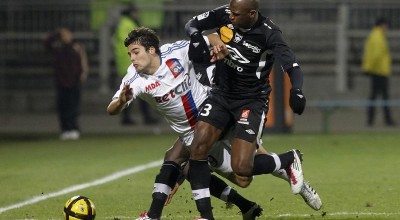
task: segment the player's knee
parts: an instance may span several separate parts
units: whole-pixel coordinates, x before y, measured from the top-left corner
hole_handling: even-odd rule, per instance
[[[238,180],[236,184],[238,186],[242,188],[247,188],[249,186],[252,181],[252,177],[245,177],[238,179]]]
[[[252,176],[253,166],[251,164],[245,163],[239,163],[235,164],[232,164],[232,168],[234,172],[235,173],[240,176]]]
[[[208,156],[208,147],[206,145],[202,144],[200,145],[196,145],[191,147],[191,150],[190,155],[191,159],[198,160],[206,160]]]

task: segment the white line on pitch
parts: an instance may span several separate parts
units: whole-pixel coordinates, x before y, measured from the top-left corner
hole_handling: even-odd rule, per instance
[[[142,165],[134,167],[114,173],[108,176],[95,180],[91,182],[81,184],[72,186],[61,190],[60,191],[33,197],[33,198],[19,203],[4,207],[0,207],[0,214],[9,210],[20,208],[24,206],[33,204],[44,200],[80,190],[99,185],[107,183],[128,175],[140,172],[149,169],[162,165],[163,160],[158,161],[154,161],[147,164]]]

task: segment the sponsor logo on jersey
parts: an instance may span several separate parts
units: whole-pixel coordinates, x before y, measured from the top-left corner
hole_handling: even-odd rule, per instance
[[[255,53],[260,53],[261,49],[260,48],[249,43],[245,41],[243,43],[244,46],[250,49]]]
[[[167,93],[160,97],[155,97],[156,102],[159,103],[167,102],[173,99],[177,96],[180,96],[184,94],[190,89],[191,83],[190,78],[188,73],[185,73],[184,78],[184,80],[174,88],[172,89]]]
[[[166,64],[169,68],[175,78],[180,75],[180,74],[184,72],[184,68],[183,67],[178,60],[179,59],[174,58],[172,59],[170,59],[166,61]]]
[[[209,12],[205,12],[205,13],[198,15],[197,18],[199,21],[208,17],[209,16]]]
[[[246,129],[248,130],[244,130],[249,134],[252,135],[256,133],[251,129]]]
[[[234,69],[239,72],[242,72],[243,70],[243,68],[234,63],[234,61],[230,59],[224,58],[224,63],[228,66]]]
[[[220,36],[221,40],[225,43],[227,43],[231,41],[233,37],[233,31],[229,28],[225,26],[224,26],[220,28],[219,33],[220,31]]]
[[[152,83],[146,86],[145,88],[145,92],[147,93],[161,85],[157,80],[155,83]]]
[[[225,8],[225,12],[228,14],[232,13],[231,12],[229,8]]]
[[[235,33],[235,35],[234,42],[237,43],[238,43],[242,40],[243,36],[237,33]]]
[[[199,82],[202,76],[202,73],[200,72],[196,74],[196,78]]]
[[[229,50],[230,53],[229,54],[230,58],[237,61],[241,63],[250,63],[250,61],[241,54],[237,49],[230,46],[231,45],[226,45],[228,50]]]

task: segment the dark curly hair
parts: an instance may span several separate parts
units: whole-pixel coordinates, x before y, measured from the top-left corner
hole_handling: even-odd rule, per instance
[[[128,35],[124,42],[125,47],[127,47],[131,44],[134,43],[144,46],[147,52],[150,48],[150,47],[154,47],[156,51],[157,55],[161,53],[159,47],[160,41],[154,30],[144,27],[140,27],[131,31]]]

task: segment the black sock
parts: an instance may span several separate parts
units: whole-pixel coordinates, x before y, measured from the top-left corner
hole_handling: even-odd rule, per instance
[[[161,218],[162,211],[167,198],[170,192],[164,190],[166,189],[165,185],[168,185],[170,189],[169,191],[174,187],[180,172],[180,166],[174,162],[170,161],[164,161],[159,173],[156,177],[155,182],[156,187],[154,189],[152,195],[152,202],[150,208],[147,215],[151,218]],[[157,187],[159,184],[161,187]]]
[[[279,154],[278,157],[280,158],[281,162],[281,167],[279,167],[285,169],[287,168],[293,163],[294,157],[293,152],[291,151],[281,154]]]
[[[205,218],[210,220],[214,220],[212,211],[210,195],[209,186],[211,178],[211,174],[209,169],[207,160],[189,160],[189,170],[190,182],[193,196],[195,200],[197,208],[200,213],[202,218]]]
[[[221,196],[226,187],[228,187],[228,185],[222,180],[216,176],[215,175],[211,175],[210,184],[210,194],[215,197],[217,198],[221,198]],[[227,200],[221,199],[225,201]]]
[[[214,175],[211,175],[210,187],[210,191],[211,195],[224,201],[232,203],[238,207],[241,211],[243,213],[247,212],[252,206],[254,202],[248,200],[242,196],[235,190],[228,185],[221,179]]]
[[[255,155],[254,161],[253,174],[254,175],[267,174],[272,173],[275,169],[276,171],[276,164],[274,159],[273,156],[265,154]]]
[[[240,209],[242,213],[246,213],[253,205],[255,203],[249,200],[248,200],[239,194],[236,190],[232,189],[231,189],[229,194],[228,197],[228,202],[230,202],[234,204]]]

